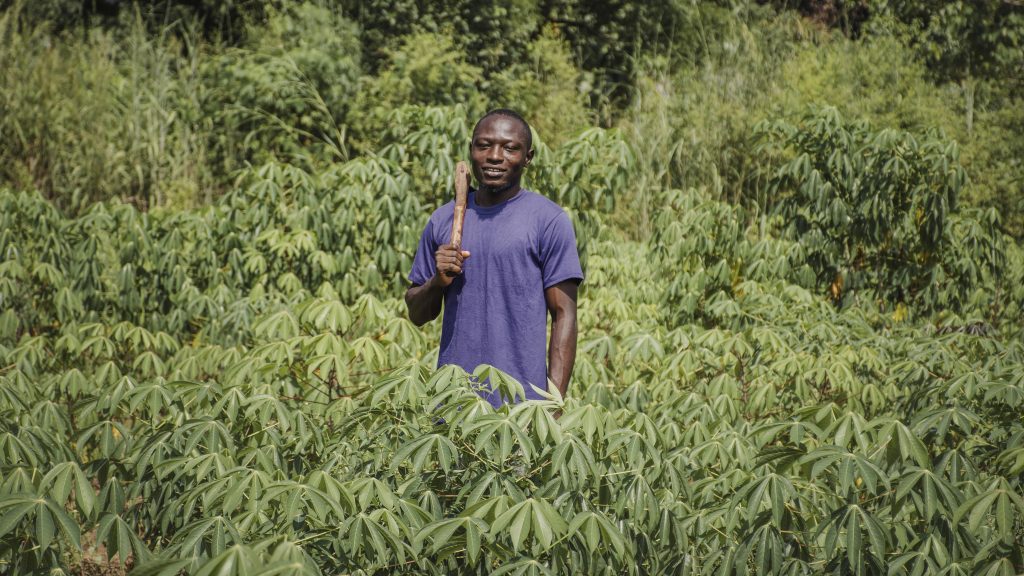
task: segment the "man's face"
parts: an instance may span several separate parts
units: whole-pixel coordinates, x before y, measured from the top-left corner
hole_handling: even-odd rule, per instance
[[[492,115],[481,121],[474,133],[470,148],[473,172],[481,191],[497,194],[510,189],[518,190],[524,169],[533,158],[533,150],[527,149],[527,139],[526,128],[514,119],[498,115]]]

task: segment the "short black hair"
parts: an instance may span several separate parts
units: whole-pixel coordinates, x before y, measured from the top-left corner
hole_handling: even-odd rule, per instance
[[[492,116],[500,116],[512,119],[520,124],[524,129],[526,133],[526,150],[532,150],[532,130],[528,123],[519,113],[514,110],[506,108],[497,108],[488,112],[478,120],[474,127],[472,135],[474,137],[479,126],[484,120]]]

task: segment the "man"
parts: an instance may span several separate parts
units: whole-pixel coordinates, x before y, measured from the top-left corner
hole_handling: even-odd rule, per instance
[[[479,364],[490,364],[522,382],[528,399],[541,398],[531,385],[546,391],[548,377],[565,396],[575,360],[577,332],[577,287],[583,279],[573,228],[567,214],[554,202],[520,186],[522,174],[534,156],[530,126],[515,111],[500,109],[487,113],[475,126],[470,147],[472,170],[479,187],[468,195],[461,252],[449,244],[455,205],[451,201],[433,213],[423,232],[409,277],[412,284],[405,297],[411,321],[419,327],[437,317],[444,308],[439,365],[456,364],[471,373]],[[552,318],[550,341],[545,366],[545,345],[548,313]],[[496,408],[503,401],[496,392],[485,396]]]

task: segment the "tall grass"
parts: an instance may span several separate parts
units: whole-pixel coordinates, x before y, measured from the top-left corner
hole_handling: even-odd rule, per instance
[[[747,204],[761,204],[757,153],[751,137],[755,123],[773,114],[781,67],[795,44],[814,32],[802,27],[800,21],[788,15],[741,12],[725,14],[696,7],[691,15],[694,37],[683,36],[666,53],[643,63],[630,108],[621,123],[637,155],[637,170],[630,193],[630,203],[640,217],[631,220],[635,238],[644,239],[650,234],[649,218],[656,213],[666,191],[673,189],[701,189],[714,199]]]
[[[203,140],[191,114],[198,91],[195,70],[199,50],[193,28],[177,22],[154,34],[148,33],[140,17],[135,14],[122,37],[101,29],[76,30],[53,36],[45,24],[31,24],[21,17],[20,3],[0,15],[0,114],[0,179],[18,188],[39,190],[61,208],[75,212],[100,199],[121,198],[145,208],[172,203],[193,204],[201,200],[200,193],[210,178],[205,166]]]

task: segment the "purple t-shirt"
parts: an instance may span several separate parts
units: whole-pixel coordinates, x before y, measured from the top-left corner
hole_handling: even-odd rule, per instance
[[[565,280],[584,280],[570,218],[559,206],[542,195],[523,189],[516,196],[498,206],[480,207],[475,202],[475,191],[468,195],[462,246],[470,255],[463,265],[463,271],[445,291],[441,342],[438,365],[455,364],[471,373],[479,364],[489,364],[509,374],[523,384],[528,399],[540,397],[530,385],[547,390],[546,347],[548,314],[544,294],[545,289]],[[449,242],[454,214],[454,202],[449,202],[432,214],[423,232],[408,279],[415,285],[423,285],[435,275],[435,253],[438,247]],[[486,398],[495,406],[500,405],[501,399],[496,393]]]

